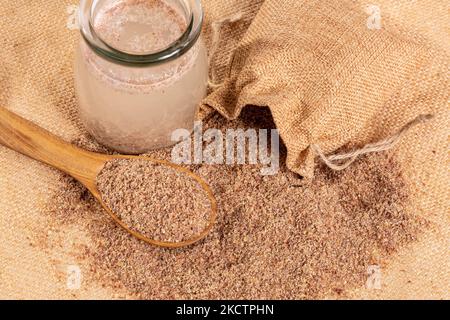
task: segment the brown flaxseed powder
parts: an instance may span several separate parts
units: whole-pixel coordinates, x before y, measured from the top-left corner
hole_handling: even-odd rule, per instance
[[[207,228],[211,214],[211,204],[207,194],[198,182],[186,174],[179,173],[175,169],[145,160],[116,159],[106,163],[97,178],[97,186],[106,205],[131,229],[151,239],[164,242],[172,242],[176,243],[190,240],[199,235]]]
[[[314,181],[307,182],[285,170],[285,149],[279,175],[262,177],[259,166],[219,166],[197,165],[191,167],[209,182],[218,200],[219,212],[217,225],[209,236],[199,244],[184,249],[168,250],[150,246],[133,238],[109,220],[100,207],[83,187],[66,177],[64,189],[54,196],[49,205],[49,215],[61,224],[79,225],[86,229],[92,240],[79,256],[90,264],[92,277],[106,286],[124,288],[134,296],[147,299],[308,299],[344,295],[348,289],[365,286],[368,265],[384,264],[387,257],[415,239],[422,226],[421,220],[408,212],[408,188],[392,153],[377,154],[360,160],[347,170],[337,173],[321,166],[316,169]],[[239,121],[227,122],[217,115],[210,118],[204,129],[238,127],[242,128],[259,126],[270,129],[273,125],[269,117],[263,117],[260,110],[247,109]],[[169,158],[171,153],[159,151],[157,156]]]

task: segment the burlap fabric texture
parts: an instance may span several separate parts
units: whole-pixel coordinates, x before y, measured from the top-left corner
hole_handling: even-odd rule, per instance
[[[362,288],[352,293],[355,298],[450,298],[448,249],[449,229],[448,159],[449,95],[449,53],[448,1],[435,0],[407,1],[377,0],[374,9],[373,2],[342,0],[323,1],[275,0],[258,1],[242,0],[205,0],[206,19],[204,35],[207,44],[211,45],[215,29],[220,34],[218,47],[211,59],[211,77],[215,88],[205,102],[204,110],[209,112],[211,107],[230,119],[236,118],[243,107],[250,104],[270,108],[283,140],[288,148],[290,169],[310,177],[316,156],[310,145],[317,144],[327,154],[347,144],[355,148],[388,137],[419,114],[435,114],[432,120],[410,130],[397,147],[396,152],[409,179],[414,201],[412,209],[431,221],[433,228],[422,235],[419,242],[399,253],[388,268],[383,271],[383,290],[368,291]],[[78,31],[72,28],[71,19],[72,7],[77,1],[24,0],[14,1],[0,0],[0,27],[2,31],[0,50],[0,104],[69,141],[84,132],[77,117],[72,76],[73,52],[78,39]],[[0,146],[0,298],[110,298],[115,295],[111,290],[92,283],[75,293],[67,290],[64,276],[72,255],[63,246],[51,255],[34,244],[36,236],[53,237],[55,233],[47,229],[48,220],[40,213],[51,191],[58,188],[58,172]],[[76,230],[65,230],[64,241],[69,242]],[[380,29],[370,19],[377,19],[377,9],[381,18]]]

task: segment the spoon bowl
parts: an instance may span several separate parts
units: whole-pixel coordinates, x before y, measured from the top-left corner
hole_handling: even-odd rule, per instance
[[[4,108],[0,108],[0,144],[36,160],[47,164],[68,174],[85,186],[113,220],[120,226],[133,236],[149,244],[166,248],[179,248],[191,245],[205,238],[213,228],[217,217],[217,204],[213,193],[210,187],[202,178],[186,168],[167,161],[142,156],[108,155],[96,153],[84,150],[62,140],[40,127]],[[97,178],[107,162],[115,159],[144,160],[170,168],[187,177],[195,180],[201,187],[207,195],[211,205],[211,211],[206,228],[201,233],[181,242],[165,242],[152,239],[132,229],[120,219],[118,215],[111,210],[104,201],[97,185]]]

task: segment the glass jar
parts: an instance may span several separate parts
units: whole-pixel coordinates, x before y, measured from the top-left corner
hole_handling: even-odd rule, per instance
[[[103,145],[123,153],[138,154],[154,149],[167,147],[176,143],[171,138],[173,132],[178,129],[193,130],[195,118],[201,101],[205,96],[207,88],[208,67],[206,49],[200,38],[203,16],[200,0],[80,0],[80,18],[81,40],[76,54],[75,71],[75,84],[80,116],[88,132]]]

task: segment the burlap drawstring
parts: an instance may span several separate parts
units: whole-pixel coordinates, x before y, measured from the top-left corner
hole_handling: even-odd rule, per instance
[[[423,123],[433,118],[433,115],[428,114],[424,115],[421,115],[416,118],[408,123],[403,127],[395,134],[388,138],[378,142],[365,145],[363,148],[355,150],[351,152],[343,154],[333,155],[326,156],[320,147],[316,144],[312,145],[313,150],[317,153],[325,164],[330,168],[337,171],[343,170],[347,168],[357,160],[361,156],[366,154],[379,152],[388,150],[393,148],[401,139],[403,135],[413,127],[421,123]]]
[[[208,79],[208,86],[214,89],[220,87],[224,82],[216,83],[213,75],[213,71],[211,65],[212,65],[212,61],[218,49],[221,36],[221,30],[224,25],[228,23],[233,23],[238,21],[243,18],[243,13],[239,12],[219,20],[212,22],[211,26],[212,30],[212,37],[210,51],[208,57],[208,64],[210,67],[210,71]],[[229,58],[228,61],[231,59],[232,53]]]

